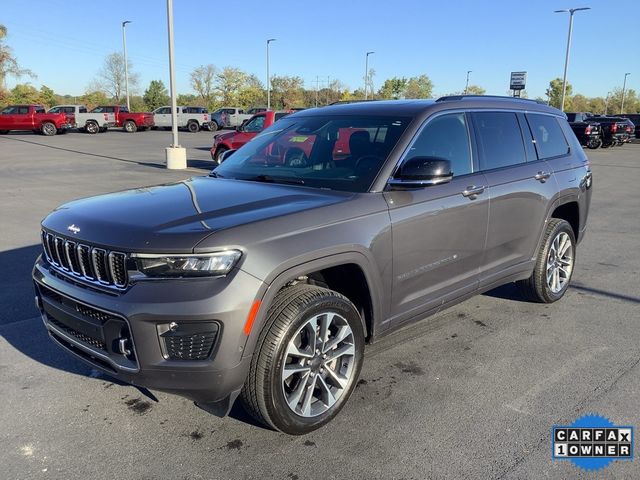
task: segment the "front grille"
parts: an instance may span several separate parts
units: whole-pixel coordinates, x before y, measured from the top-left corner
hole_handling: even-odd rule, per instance
[[[77,331],[70,327],[49,316],[48,321],[60,330],[80,341],[102,351],[107,351],[106,346],[101,340],[92,337]]]
[[[43,249],[48,262],[55,267],[64,272],[91,282],[97,282],[102,285],[120,288],[126,287],[128,282],[127,255],[120,252],[110,251],[84,244],[80,244],[74,241],[43,231],[42,236]]]

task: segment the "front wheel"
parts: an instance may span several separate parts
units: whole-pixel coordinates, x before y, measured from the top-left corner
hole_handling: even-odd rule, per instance
[[[595,149],[599,148],[602,144],[602,140],[598,137],[594,137],[596,138],[591,138],[586,146],[590,149]]]
[[[187,124],[187,128],[189,132],[194,133],[198,132],[200,129],[199,125],[196,121],[192,121]]]
[[[46,136],[52,136],[56,135],[57,131],[56,125],[50,122],[46,122],[42,124],[41,129],[42,134]]]
[[[135,133],[137,130],[137,126],[134,121],[129,120],[125,122],[123,126],[124,130],[128,133]]]
[[[552,303],[562,298],[569,286],[574,268],[576,252],[576,239],[571,225],[566,220],[552,218],[547,224],[541,248],[538,253],[536,264],[532,274],[528,279],[517,282],[521,290],[527,300],[543,303]]]
[[[217,131],[220,128],[218,123],[215,121],[211,121],[209,125],[210,125],[210,130],[213,132]]]
[[[217,148],[215,155],[215,160],[217,164],[221,164],[222,162],[222,157],[225,152],[230,149],[223,146]]]
[[[259,421],[268,426],[288,434],[299,435],[308,433],[322,426],[335,417],[344,406],[355,387],[362,365],[364,350],[364,329],[360,316],[352,303],[345,297],[334,291],[310,285],[294,285],[279,292],[267,314],[267,322],[259,338],[242,394],[242,401],[247,411]]]

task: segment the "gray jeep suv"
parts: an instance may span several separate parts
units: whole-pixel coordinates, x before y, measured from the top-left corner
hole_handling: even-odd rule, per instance
[[[355,387],[364,357],[365,345],[392,331],[506,282],[517,282],[528,299],[549,304],[563,297],[575,266],[576,249],[585,232],[591,194],[591,174],[587,158],[560,111],[532,101],[500,97],[451,96],[440,99],[357,103],[307,110],[287,116],[230,155],[210,175],[176,183],[98,196],[69,203],[53,211],[42,223],[43,253],[33,269],[37,304],[53,341],[108,375],[130,383],[183,395],[214,414],[225,415],[239,395],[249,413],[266,425],[290,434],[303,434],[324,425],[341,410]]]

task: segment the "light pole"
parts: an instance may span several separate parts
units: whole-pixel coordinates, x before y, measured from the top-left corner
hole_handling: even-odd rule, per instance
[[[564,111],[564,106],[566,93],[567,75],[568,66],[570,54],[570,49],[572,37],[573,19],[574,13],[578,11],[587,10],[591,7],[582,7],[578,8],[557,10],[553,13],[569,13],[570,15],[568,37],[567,42],[565,62],[564,68],[563,81],[563,85],[561,105],[561,110]]]
[[[466,95],[468,90],[469,82],[469,76],[472,71],[467,71],[466,78],[466,83],[464,93]]]
[[[270,43],[276,40],[275,38],[271,38],[266,41],[266,71],[267,93],[267,109],[270,110],[270,70],[269,47]]]
[[[620,114],[622,114],[624,113],[623,108],[624,110],[624,105],[626,89],[626,80],[628,75],[630,75],[630,71],[629,73],[625,73],[624,78],[622,93],[622,97],[621,104]]]
[[[128,82],[128,64],[127,59],[126,36],[126,25],[133,22],[129,21],[122,21],[123,46],[124,58],[125,82],[125,89],[126,95],[127,109],[130,110],[130,102]]]
[[[373,51],[368,51],[367,53],[366,51],[365,66],[364,89],[364,96],[366,101],[368,98],[368,77],[369,73],[368,66],[368,61],[369,55],[376,53]]]
[[[186,149],[180,146],[178,140],[177,103],[177,98],[175,77],[174,42],[173,19],[173,0],[167,0],[167,14],[168,36],[169,68],[170,91],[171,99],[172,133],[172,144],[165,149],[166,155],[166,163],[168,169],[183,169],[187,167],[186,154]]]

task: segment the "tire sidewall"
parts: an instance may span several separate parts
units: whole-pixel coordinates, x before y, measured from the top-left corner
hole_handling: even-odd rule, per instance
[[[136,132],[137,128],[134,122],[129,120],[130,121],[126,121],[124,125],[124,130],[129,133],[133,133]]]
[[[88,122],[85,127],[85,131],[90,134],[95,134],[99,132],[100,128],[98,124],[94,122]]]
[[[351,303],[344,299],[335,296],[320,299],[305,305],[303,309],[298,308],[295,318],[289,325],[286,334],[280,338],[274,351],[273,362],[264,379],[265,391],[265,402],[269,416],[276,428],[286,433],[296,435],[308,433],[324,425],[336,416],[348,400],[354,389],[359,376],[363,361],[365,339],[363,326],[359,315]],[[287,404],[281,384],[281,372],[285,358],[286,349],[289,342],[294,335],[309,318],[323,312],[331,312],[340,314],[347,320],[353,332],[355,352],[355,363],[349,383],[345,391],[334,405],[327,411],[315,417],[307,418],[296,415]]]
[[[54,136],[57,132],[57,130],[54,124],[49,122],[46,122],[42,124],[41,130],[44,136]]]
[[[195,133],[199,131],[199,127],[197,122],[193,121],[188,123],[187,128],[191,133]]]
[[[539,267],[541,270],[541,278],[542,282],[541,287],[541,292],[548,303],[554,302],[562,298],[570,286],[576,263],[576,255],[577,251],[575,235],[571,226],[568,222],[562,220],[554,227],[544,246],[541,259],[542,263]],[[548,285],[546,278],[546,268],[550,249],[554,240],[561,232],[567,233],[572,243],[573,257],[573,262],[571,272],[568,280],[563,288],[558,293],[554,293]]]

